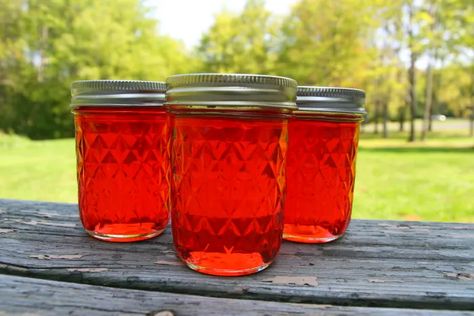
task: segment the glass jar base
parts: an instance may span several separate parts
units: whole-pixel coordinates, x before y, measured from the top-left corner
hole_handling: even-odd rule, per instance
[[[326,229],[322,227],[318,226],[294,225],[290,225],[286,224],[284,227],[283,238],[285,240],[302,243],[317,243],[315,244],[327,243],[338,239],[344,235],[344,232],[340,234],[336,235],[333,234]]]
[[[146,229],[136,230],[132,233],[128,233],[122,229],[118,229],[121,224],[115,224],[111,225],[107,225],[106,228],[99,231],[97,230],[92,231],[90,230],[86,230],[87,233],[94,238],[104,241],[113,242],[132,242],[141,241],[153,238],[158,236],[164,232],[165,228],[159,229]],[[110,226],[114,226],[115,229],[112,230]],[[131,228],[129,224],[127,224],[127,228]],[[122,233],[111,233],[113,232],[124,232]]]
[[[191,269],[204,274],[220,276],[241,276],[253,274],[265,269],[273,262],[262,262],[260,254],[232,254],[210,253],[193,253],[190,258],[193,258],[188,260],[181,258],[187,266]],[[250,263],[245,266],[241,263]]]

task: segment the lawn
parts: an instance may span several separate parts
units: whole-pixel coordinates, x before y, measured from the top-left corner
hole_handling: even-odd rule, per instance
[[[27,139],[16,136],[7,136],[0,134],[0,198],[7,198],[37,200],[69,202],[77,202],[77,190],[75,170],[75,155],[74,140],[70,139],[39,141],[31,141]]]
[[[474,147],[462,147],[463,139],[453,139],[453,145],[442,147],[428,143],[422,146],[399,146],[397,140],[386,141],[363,139],[358,157],[354,207],[354,218],[376,218],[414,220],[474,222]],[[433,144],[438,144],[440,140],[433,140]]]
[[[399,133],[393,133],[389,139],[381,139],[367,132],[371,129],[365,127],[366,133],[362,135],[358,157],[354,209],[353,213],[356,218],[474,222],[474,139],[463,135],[466,131],[451,130],[434,133],[428,141],[409,144],[405,141],[405,136]],[[7,136],[0,133],[0,198],[9,198],[69,202],[77,202],[76,189],[74,140],[70,139],[41,141],[32,141],[16,136]]]

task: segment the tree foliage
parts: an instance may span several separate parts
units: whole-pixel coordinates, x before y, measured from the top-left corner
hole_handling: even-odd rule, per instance
[[[157,21],[148,17],[147,10],[138,0],[106,0],[102,1],[86,0],[75,1],[63,0],[40,0],[18,1],[0,0],[1,14],[0,20],[3,25],[0,29],[0,84],[1,128],[36,138],[45,138],[71,136],[73,131],[72,122],[68,107],[70,83],[75,80],[86,79],[123,79],[164,80],[169,74],[192,71],[195,64],[186,53],[183,44],[169,37],[161,36],[157,33]]]
[[[375,56],[375,51],[368,47],[367,39],[371,32],[371,18],[373,14],[373,7],[368,5],[368,1],[345,0],[337,1],[311,0],[303,0],[298,2],[284,22],[281,34],[282,38],[278,62],[278,72],[294,78],[302,83],[307,84],[346,86],[364,86],[367,79],[367,70],[371,61]]]
[[[181,42],[158,33],[158,21],[151,17],[150,10],[141,0],[24,0],[20,1],[0,0],[0,125],[0,129],[39,138],[72,136],[73,128],[68,106],[70,82],[82,79],[129,79],[162,80],[170,74],[196,71],[277,74],[295,78],[300,84],[346,86],[364,89],[367,93],[367,106],[370,120],[397,118],[403,123],[411,98],[416,98],[410,116],[430,118],[432,113],[467,116],[473,106],[474,68],[474,38],[472,34],[474,22],[474,3],[469,0],[300,0],[283,16],[273,14],[266,9],[264,0],[248,0],[242,12],[222,11],[215,16],[214,22],[194,51],[188,51]],[[410,72],[410,57],[415,59]],[[409,20],[410,8],[413,14]]]
[[[237,14],[225,11],[217,15],[214,23],[211,27],[208,33],[203,36],[198,51],[204,63],[205,71],[218,72],[259,73],[272,73],[276,57],[276,52],[274,48],[275,38],[277,27],[276,21],[272,17],[269,11],[266,9],[262,0],[249,0],[241,13]]]

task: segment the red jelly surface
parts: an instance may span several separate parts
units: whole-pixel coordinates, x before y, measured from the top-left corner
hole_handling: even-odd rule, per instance
[[[170,140],[170,125],[166,112],[160,108],[135,107],[131,108],[99,108],[83,107],[75,111],[77,166],[79,193],[79,205],[81,218],[84,228],[94,237],[107,241],[124,242],[141,240],[153,237],[161,233],[167,225],[169,216]]]
[[[287,120],[282,118],[252,119],[188,116],[180,115],[175,117],[173,140],[173,195],[172,226],[174,241],[178,256],[191,268],[204,273],[218,275],[242,275],[257,272],[268,266],[278,252],[281,242],[283,226],[283,203],[285,187],[285,158],[287,146]]]
[[[300,242],[313,243],[322,243],[334,240],[343,235],[349,223],[351,214],[355,173],[355,164],[358,142],[359,122],[330,122],[308,119],[292,118],[289,123],[289,141],[287,171],[287,194],[284,224],[284,239]]]

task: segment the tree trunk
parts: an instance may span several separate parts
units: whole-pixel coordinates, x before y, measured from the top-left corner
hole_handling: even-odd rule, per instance
[[[474,136],[474,103],[471,107],[470,122],[470,135],[471,137]]]
[[[409,136],[408,141],[411,142],[415,141],[415,129],[416,107],[416,87],[415,64],[415,57],[413,53],[411,53],[410,61],[409,78],[409,82],[410,104],[410,125]]]
[[[439,113],[438,94],[438,90],[441,86],[441,77],[440,73],[435,70],[433,73],[433,77],[432,98],[432,104],[429,119],[428,131],[431,132],[433,131],[433,115],[434,113],[441,114]],[[444,62],[442,58],[440,58],[439,53],[437,48],[435,51],[435,55],[434,62],[438,61],[440,65],[440,69],[444,69]]]
[[[421,136],[421,140],[425,140],[426,139],[429,128],[430,115],[432,107],[433,82],[433,74],[431,60],[430,60],[427,68],[426,75],[426,96],[424,112],[422,129]]]
[[[383,118],[383,138],[388,138],[388,104],[389,103],[385,102],[383,104],[383,114],[382,112]]]
[[[399,109],[399,132],[404,132],[405,130],[404,126],[405,120],[405,106],[401,106]]]
[[[44,78],[44,72],[46,64],[46,51],[49,33],[48,29],[46,26],[42,26],[39,46],[39,50],[38,55],[39,61],[37,72],[37,78],[38,82],[42,82]]]
[[[431,42],[431,47],[428,51],[428,65],[426,75],[426,95],[424,112],[422,132],[421,135],[421,140],[425,140],[427,136],[428,132],[432,130],[432,125],[433,103],[435,90],[438,86],[434,87],[434,80],[433,67],[435,66],[438,59],[438,52],[437,43],[435,40]],[[438,10],[436,4],[432,3],[429,9],[429,14],[433,17],[433,22],[430,27],[430,32],[434,37],[439,28]]]
[[[379,133],[378,122],[379,124],[380,110],[379,111],[380,105],[378,99],[376,102],[375,100],[375,104],[374,121],[374,129],[373,133],[376,134],[378,134]]]
[[[432,132],[433,130],[433,110],[435,106],[436,102],[436,96],[433,89],[432,102],[432,107],[431,105],[430,110],[428,124],[428,132]]]
[[[413,18],[413,3],[410,3],[408,8],[409,14],[408,37],[409,41],[410,61],[410,65],[408,74],[410,102],[410,128],[408,142],[415,142],[415,119],[417,110],[416,105],[416,73],[415,65],[416,67],[417,54],[415,53],[414,44]]]

